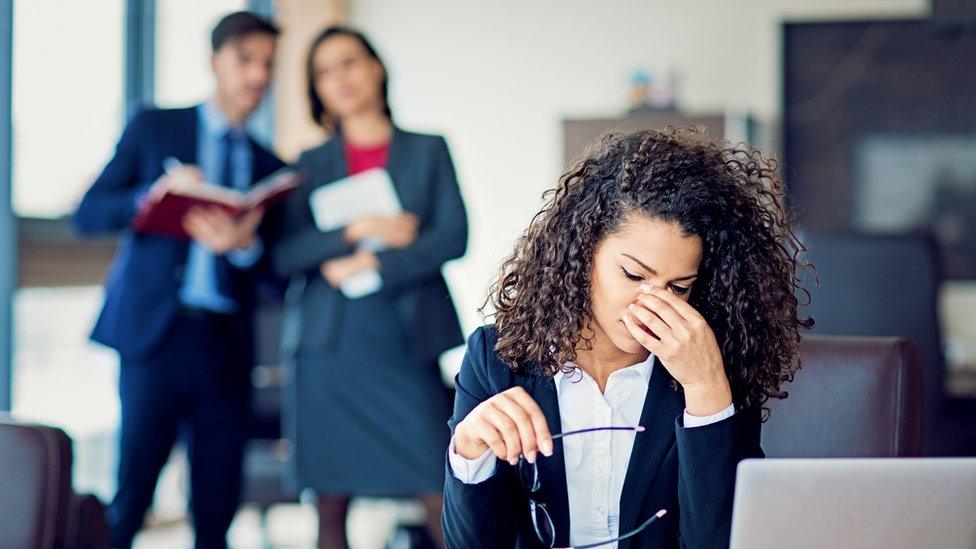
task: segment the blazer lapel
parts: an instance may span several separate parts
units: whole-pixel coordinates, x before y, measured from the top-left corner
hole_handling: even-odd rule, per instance
[[[314,158],[309,171],[313,178],[307,182],[307,191],[302,191],[311,194],[315,189],[331,183],[347,176],[348,170],[341,134],[336,134],[323,144],[322,148]],[[326,349],[335,350],[339,344],[340,328],[345,310],[346,297],[337,289],[331,289],[332,306],[324,309],[323,313],[327,318],[325,325],[329,328],[324,335],[324,345]]]
[[[316,186],[326,183],[332,182],[347,176],[348,174],[347,160],[344,152],[343,141],[341,135],[336,135],[326,142],[315,170],[316,173],[320,174],[321,180],[313,182]]]
[[[409,158],[409,152],[404,150],[406,143],[405,135],[403,131],[398,128],[394,127],[391,138],[386,167],[387,171],[391,174],[391,177],[396,184],[396,177],[401,174]]]
[[[414,198],[406,194],[413,189],[404,181],[404,177],[409,177],[408,168],[411,160],[410,141],[409,136],[398,128],[394,126],[390,144],[386,167],[394,186],[395,191],[403,209],[417,213],[412,203]]]
[[[555,439],[554,444],[554,452],[552,457],[539,456],[537,460],[541,488],[535,499],[545,504],[555,527],[556,533],[556,546],[569,546],[569,506],[566,483],[566,474],[562,439]],[[561,423],[557,392],[553,379],[539,376],[530,378],[532,380],[527,388],[529,393],[544,413],[551,433],[555,434],[561,432]]]
[[[190,107],[178,111],[179,122],[169,127],[177,129],[169,144],[169,153],[165,156],[172,156],[184,164],[191,165],[197,165],[199,161],[198,156],[198,149],[200,145],[200,136],[199,128],[200,124],[198,107]],[[186,240],[169,239],[173,246],[177,247],[179,251],[180,262],[178,278],[182,280],[184,273],[184,266],[191,242]]]
[[[621,515],[619,530],[621,534],[627,533],[648,517],[638,516],[658,470],[668,452],[675,443],[675,418],[682,413],[684,402],[682,394],[672,388],[672,379],[662,365],[657,363],[652,373],[641,416],[640,424],[645,427],[645,432],[637,434],[629,463],[620,501],[620,511]],[[624,549],[630,546],[631,538],[620,542],[620,548]]]
[[[344,141],[341,134],[336,134],[327,141],[321,152],[316,172],[322,174],[322,183],[328,183],[348,176],[347,160],[344,149]],[[409,151],[405,151],[405,133],[401,130],[394,127],[391,139],[386,168],[396,185],[397,176],[401,174],[409,159]]]
[[[198,163],[198,151],[200,140],[199,128],[200,124],[198,107],[192,107],[183,110],[180,115],[183,119],[179,125],[179,134],[174,136],[171,145],[172,147],[170,156],[175,157],[183,163],[195,165]]]
[[[251,154],[250,159],[250,179],[248,183],[248,188],[252,188],[260,181],[271,174],[270,164],[267,159],[267,154],[262,148],[258,142],[248,134],[245,135],[246,142]]]

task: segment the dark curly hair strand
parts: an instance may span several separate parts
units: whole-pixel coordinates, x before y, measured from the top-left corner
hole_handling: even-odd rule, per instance
[[[499,335],[495,351],[514,371],[532,369],[549,377],[576,359],[579,342],[590,350],[593,336],[590,320],[590,281],[593,259],[598,243],[621,228],[628,215],[638,213],[679,225],[685,235],[697,235],[703,243],[703,259],[689,300],[710,325],[718,340],[737,407],[744,408],[761,406],[770,398],[783,398],[782,384],[791,380],[798,367],[799,329],[813,326],[812,319],[798,317],[799,270],[808,265],[799,258],[804,249],[790,228],[790,220],[783,206],[785,187],[778,177],[776,161],[751,148],[710,142],[699,129],[672,129],[604,135],[560,177],[558,185],[542,195],[546,203],[517,242],[514,252],[503,262],[488,297]]]

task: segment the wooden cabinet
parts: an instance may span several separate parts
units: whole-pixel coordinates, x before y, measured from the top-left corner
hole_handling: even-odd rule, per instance
[[[676,110],[651,110],[644,112],[638,112],[619,118],[566,119],[563,123],[564,129],[564,160],[567,165],[577,159],[586,147],[606,131],[615,130],[630,132],[645,129],[663,130],[669,126],[679,127],[702,126],[707,130],[707,135],[715,139],[725,138],[733,142],[750,141],[752,132],[752,122],[748,116],[715,114],[689,115]]]

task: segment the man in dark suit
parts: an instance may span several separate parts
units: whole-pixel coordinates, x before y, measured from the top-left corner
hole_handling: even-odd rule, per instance
[[[118,253],[107,277],[104,306],[91,338],[119,351],[121,416],[118,491],[108,511],[113,547],[129,547],[151,502],[158,476],[179,434],[185,434],[191,470],[191,507],[197,547],[226,547],[225,536],[240,500],[243,451],[249,414],[250,369],[253,363],[252,313],[255,286],[265,269],[270,242],[273,212],[254,211],[237,220],[216,209],[193,209],[181,220],[192,242],[130,231],[131,223],[140,210],[159,197],[174,180],[206,180],[242,190],[281,167],[282,162],[247,136],[243,125],[260,103],[270,82],[278,28],[252,13],[240,12],[225,16],[212,31],[212,66],[217,82],[212,99],[192,108],[138,111],[125,128],[114,155],[83,198],[73,219],[77,232],[83,235],[121,234]]]

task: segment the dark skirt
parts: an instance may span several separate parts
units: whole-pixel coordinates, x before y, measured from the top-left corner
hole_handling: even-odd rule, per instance
[[[335,350],[317,355],[299,355],[294,362],[292,389],[291,432],[295,446],[296,480],[300,489],[311,488],[323,495],[411,496],[442,491],[444,479],[444,457],[450,434],[446,423],[451,413],[451,396],[442,382],[437,364],[424,363],[418,359],[405,327],[400,325],[393,302],[383,292],[345,303],[342,323]]]

